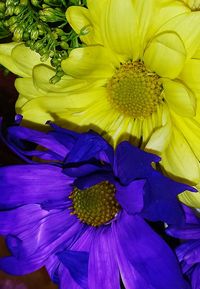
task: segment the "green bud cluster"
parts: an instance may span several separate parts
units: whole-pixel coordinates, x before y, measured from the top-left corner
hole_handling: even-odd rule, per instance
[[[74,32],[67,22],[65,15],[66,10],[69,6],[76,5],[84,6],[86,1],[87,0],[11,0],[5,0],[5,3],[0,3],[0,36],[1,34],[1,12],[2,14],[2,25],[12,36],[12,40],[16,42],[24,42],[26,46],[27,46],[41,55],[41,61],[45,61],[50,58],[51,64],[55,69],[55,76],[49,81],[52,83],[58,82],[64,74],[64,73],[61,67],[61,61],[68,57],[70,51],[74,48],[80,46],[78,39],[79,35]]]
[[[6,5],[4,2],[0,2],[0,39],[7,38],[10,34],[10,32],[4,24],[5,17]]]

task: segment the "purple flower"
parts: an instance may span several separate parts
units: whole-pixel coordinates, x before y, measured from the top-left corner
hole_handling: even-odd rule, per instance
[[[184,224],[175,226],[168,226],[167,233],[172,236],[181,239],[183,243],[176,249],[177,256],[181,264],[182,270],[185,275],[191,280],[192,289],[200,289],[200,220],[198,216],[198,212],[189,208],[188,209],[185,205],[184,210],[185,208],[186,221]]]
[[[78,289],[120,289],[120,277],[126,289],[132,288],[137,289],[145,288],[158,289],[186,289],[188,286],[181,274],[177,260],[170,248],[151,228],[144,219],[152,221],[163,221],[170,224],[175,224],[183,222],[183,213],[176,196],[184,190],[194,190],[188,186],[169,179],[153,169],[152,163],[158,163],[160,159],[155,155],[143,151],[125,142],[120,143],[114,151],[110,145],[96,133],[90,132],[81,134],[57,127],[51,123],[52,129],[48,134],[22,127],[11,127],[8,132],[6,138],[7,143],[29,164],[10,166],[0,168],[0,234],[5,236],[12,256],[0,258],[0,268],[8,273],[18,275],[27,274],[45,266],[54,282],[58,283],[61,289],[69,288]],[[43,162],[38,162],[39,157]]]

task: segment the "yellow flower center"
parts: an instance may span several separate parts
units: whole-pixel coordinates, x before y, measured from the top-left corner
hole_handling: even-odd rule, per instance
[[[83,222],[89,225],[94,226],[99,226],[107,223],[113,219],[120,210],[120,206],[115,198],[115,193],[116,191],[115,186],[107,181],[102,182],[97,184],[93,186],[83,190],[79,190],[76,186],[71,193],[69,197],[72,201],[73,206],[72,207],[73,209],[72,214],[74,214]]]
[[[150,116],[157,109],[157,105],[162,101],[161,91],[162,93],[162,86],[158,75],[152,72],[148,71],[144,65],[141,61],[131,62],[131,61],[121,65],[119,69],[117,69],[114,75],[109,81],[107,85],[108,98],[114,108],[115,108],[120,112],[128,116],[135,118],[144,118]]]

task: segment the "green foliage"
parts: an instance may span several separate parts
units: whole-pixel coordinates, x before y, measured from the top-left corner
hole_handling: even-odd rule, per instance
[[[75,5],[82,6],[86,6],[86,0],[5,0],[4,2],[0,2],[0,39],[5,38],[11,35],[13,41],[18,42],[24,42],[26,46],[27,46],[41,55],[41,61],[45,61],[50,57],[52,66],[55,68],[55,75],[49,82],[55,83],[59,81],[64,74],[61,67],[61,61],[68,57],[69,53],[72,49],[81,45],[78,40],[79,35],[75,33],[67,22],[65,15],[66,9],[70,6]]]

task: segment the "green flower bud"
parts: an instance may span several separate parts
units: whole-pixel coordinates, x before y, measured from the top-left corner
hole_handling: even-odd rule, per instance
[[[51,64],[54,68],[55,67],[61,62],[58,60],[59,59],[55,57],[51,59]]]
[[[15,6],[15,5],[19,4],[19,0],[6,0],[6,5],[7,7],[11,5],[11,6]]]
[[[23,30],[19,25],[14,31],[13,40],[17,42],[23,41],[22,40],[23,34]]]
[[[44,27],[42,26],[44,25],[38,24],[37,27],[38,33],[41,37],[42,34],[43,36],[46,31]]]
[[[13,33],[18,26],[18,23],[17,22],[15,23],[11,26],[9,28],[10,32],[12,32]]]
[[[43,48],[43,43],[41,41],[37,41],[34,45],[34,49],[37,53],[38,52]]]
[[[61,41],[60,44],[61,48],[67,50],[69,47],[68,43],[64,41]]]
[[[16,23],[17,23],[17,19],[18,20],[16,16],[13,16],[8,19],[9,26],[11,26]]]
[[[60,0],[44,0],[44,4],[45,3],[51,6],[51,5],[56,6],[60,6],[61,2]]]
[[[37,39],[39,35],[39,33],[37,29],[35,28],[34,28],[31,30],[30,37],[32,40],[37,40]]]
[[[62,29],[58,28],[56,28],[55,31],[58,36],[62,36],[66,34],[65,33]]]
[[[60,77],[56,75],[52,77],[49,81],[51,84],[55,84],[61,80],[61,77]]]
[[[29,0],[20,0],[20,4],[25,5],[27,6],[29,2],[27,1]]]
[[[1,12],[5,12],[6,8],[6,7],[5,3],[1,2],[0,3],[0,10]]]
[[[55,8],[55,9],[48,7],[50,8],[44,8],[44,9],[39,11],[39,16],[42,21],[47,22],[51,22],[66,21],[65,15],[64,14],[62,10],[58,8]]]
[[[8,5],[5,12],[5,16],[12,16],[14,13],[15,6],[13,6],[9,5],[9,7]]]
[[[89,25],[85,26],[80,30],[80,36],[83,36],[87,34],[91,31],[91,26]]]
[[[41,62],[42,61],[43,62],[47,61],[47,60],[49,57],[49,53],[46,53],[44,54],[40,57]]]
[[[24,7],[23,5],[19,5],[15,7],[14,10],[14,14],[17,15],[18,15],[23,11]]]
[[[39,0],[31,0],[32,5],[36,7],[41,7],[41,2],[43,1]]]
[[[48,53],[48,48],[46,47],[44,47],[44,44],[43,46],[39,51],[40,55],[42,56]]]
[[[64,72],[61,68],[61,66],[56,73],[56,76],[59,76],[61,78],[64,74]]]
[[[68,39],[67,35],[63,35],[62,37],[61,35],[61,41],[63,41],[67,42],[68,40]]]
[[[23,40],[26,41],[28,40],[30,36],[28,32],[24,31],[23,34]]]

